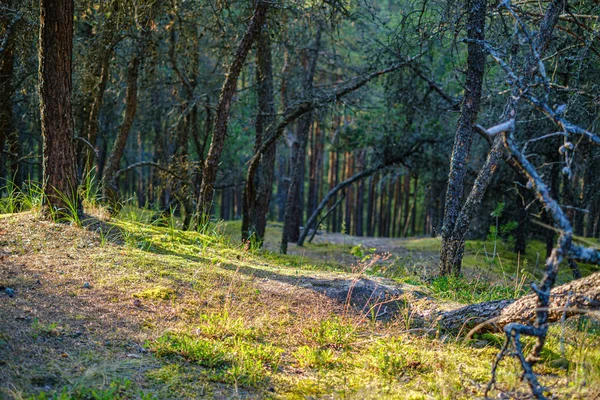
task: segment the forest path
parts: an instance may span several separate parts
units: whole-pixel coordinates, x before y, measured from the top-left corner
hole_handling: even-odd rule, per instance
[[[359,267],[359,262],[366,254],[375,254],[388,259],[379,261],[380,264],[408,269],[410,273],[425,277],[430,277],[436,273],[439,256],[438,244],[439,240],[435,238],[394,238],[355,236],[339,233],[322,233],[315,236],[313,241],[300,247],[293,243],[288,244],[288,254],[301,256],[332,263],[339,264],[345,269],[352,270]],[[265,242],[265,248],[275,252],[279,252],[279,243],[268,239]]]

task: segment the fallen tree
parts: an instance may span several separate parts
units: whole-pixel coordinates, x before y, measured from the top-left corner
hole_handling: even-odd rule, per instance
[[[474,328],[481,332],[501,332],[505,326],[511,323],[534,324],[538,309],[537,304],[538,298],[536,294],[531,294],[516,300],[500,300],[469,305],[458,309],[442,313],[437,320],[438,325],[442,330],[459,334],[467,334]],[[553,288],[550,293],[550,299],[547,309],[549,323],[561,321],[562,319],[586,313],[600,311],[600,271],[585,277]],[[595,251],[599,254],[600,250]]]

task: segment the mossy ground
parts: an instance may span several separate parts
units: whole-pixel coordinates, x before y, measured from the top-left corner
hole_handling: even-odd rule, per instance
[[[241,245],[239,241],[239,223],[211,225],[204,234],[180,231],[174,218],[163,226],[149,223],[149,216],[128,208],[119,217],[108,221],[98,218],[84,218],[84,228],[47,222],[32,212],[0,216],[0,285],[14,289],[14,298],[0,293],[0,398],[112,399],[117,398],[277,398],[288,399],[329,398],[468,399],[482,396],[496,354],[503,340],[500,335],[485,334],[467,343],[432,331],[415,318],[419,305],[406,298],[400,311],[392,318],[384,321],[299,283],[308,277],[337,282],[360,273],[390,277],[403,284],[410,284],[446,308],[473,301],[519,296],[532,278],[537,243],[519,261],[502,248],[500,262],[481,262],[480,242],[470,242],[465,264],[467,272],[462,279],[432,279],[437,239],[407,239],[373,242],[369,239],[323,235],[302,249],[291,246],[291,256]],[[543,362],[535,367],[544,385],[558,398],[600,398],[600,327],[591,319],[578,319],[552,328]],[[519,379],[519,368],[513,359],[503,362],[494,396],[523,397],[529,392]],[[393,256],[362,271],[360,260],[374,252],[390,252]],[[267,249],[277,243],[280,226],[268,226]]]

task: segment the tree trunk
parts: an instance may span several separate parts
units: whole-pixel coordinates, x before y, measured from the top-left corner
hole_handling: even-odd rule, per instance
[[[262,244],[264,237],[273,185],[276,147],[274,146],[262,154],[253,182],[248,182],[245,188],[243,209],[242,228],[242,241],[250,240],[253,236],[257,243]],[[273,121],[275,112],[273,85],[273,77],[270,38],[268,30],[263,27],[257,39],[257,49],[256,58],[257,72],[258,112],[255,124],[256,134],[255,151],[261,146],[267,127]]]
[[[460,274],[466,235],[471,221],[490,183],[503,152],[503,134],[498,134],[494,138],[485,163],[481,168],[469,195],[460,212],[455,219],[444,220],[445,228],[442,229],[442,244],[440,252],[440,271],[442,275],[452,273],[456,275]],[[565,4],[561,0],[549,4],[540,29],[533,42],[536,54],[531,53],[526,56],[523,66],[517,70],[522,75],[521,84],[528,85],[534,77],[538,67],[538,61],[537,56],[542,57],[552,37],[552,33]],[[469,37],[483,35],[483,31],[485,19],[485,0],[476,0],[484,3],[482,4],[477,3],[470,16],[474,24],[468,23]],[[507,102],[501,119],[503,123],[516,120],[519,106],[521,89],[515,86]],[[475,46],[473,54],[481,54],[476,59],[481,61],[482,67],[485,59],[480,42],[469,44],[469,53],[468,60],[471,60],[471,45]],[[460,112],[463,113],[468,105],[471,91],[468,90]],[[467,81],[469,81],[469,75],[474,72],[473,63],[468,61]],[[448,202],[453,200],[447,195],[446,200],[446,209],[448,209]],[[473,30],[478,24],[482,24],[481,29],[477,28]],[[467,83],[467,88],[471,87]],[[449,182],[453,180],[451,176]]]
[[[45,211],[59,217],[74,217],[82,208],[77,193],[77,181],[75,148],[73,140],[74,129],[71,100],[72,84],[72,61],[74,5],[72,0],[40,0],[39,77],[40,110],[41,114],[41,127],[43,142],[43,186]]]
[[[127,86],[125,98],[125,110],[122,123],[118,131],[116,138],[106,162],[104,173],[102,189],[103,197],[109,204],[112,213],[118,213],[120,208],[118,197],[118,186],[116,180],[116,175],[134,120],[137,108],[138,98],[137,99],[138,88],[137,84],[140,66],[142,59],[142,51],[135,52],[129,63],[127,77]]]
[[[503,327],[510,323],[533,324],[536,317],[537,297],[534,293],[515,300],[503,300],[480,303],[467,306],[441,314],[438,319],[438,326],[445,331],[467,333],[474,327],[480,324],[485,324],[480,327],[479,332],[486,331],[501,332]],[[551,300],[549,304],[548,322],[556,322],[561,320],[564,314],[567,317],[583,314],[587,311],[595,311],[600,310],[600,273],[597,272],[588,276],[557,287],[551,290]]]
[[[297,135],[298,142],[294,144],[297,148],[296,156],[292,166],[292,173],[290,177],[290,184],[286,199],[284,223],[283,227],[281,245],[280,249],[281,253],[286,254],[288,242],[296,242],[300,234],[299,230],[302,211],[301,202],[301,184],[303,169],[304,171],[305,158],[302,154],[302,149],[306,147],[306,135]],[[299,121],[299,125],[307,122],[307,118],[305,117]]]
[[[303,209],[303,194],[306,147],[313,117],[313,110],[311,109],[299,118],[296,136],[298,148],[297,158],[292,171],[290,185],[287,197],[281,245],[281,251],[284,255],[287,251],[287,246],[288,242],[296,242],[300,235],[299,229],[301,224]],[[306,50],[305,72],[303,82],[303,87],[305,91],[305,97],[312,97],[314,78],[316,70],[321,42],[321,25],[319,22],[312,46]]]
[[[356,236],[363,236],[364,234],[363,226],[364,224],[364,184],[363,180],[359,180],[356,186],[356,201],[355,224],[354,222]],[[359,162],[357,168],[362,171],[365,167],[365,151],[363,150],[357,154]]]
[[[18,134],[15,128],[13,110],[13,95],[14,93],[13,80],[15,57],[15,35],[22,18],[20,14],[16,14],[13,18],[9,18],[8,15],[0,15],[0,35],[3,39],[0,51],[0,171],[2,170],[5,159],[9,160],[6,164],[11,173],[9,179],[21,180],[16,176],[17,160],[20,152],[18,148]],[[3,151],[7,140],[9,141],[9,154],[6,158]],[[8,1],[6,5],[12,8],[13,6],[12,1]]]
[[[352,185],[350,185],[346,192],[345,224],[346,228],[344,233],[351,235],[354,233],[353,219],[354,215],[354,191]],[[345,152],[346,168],[345,177],[349,177],[353,175],[352,172],[354,169],[354,156],[352,152]]]
[[[367,236],[374,237],[374,225],[375,201],[377,181],[377,172],[370,177],[369,182],[369,188],[367,196],[367,222],[366,220],[367,228]]]
[[[482,89],[486,56],[482,46],[478,43],[468,43],[467,74],[465,85],[465,94],[461,107],[461,111],[456,132],[451,161],[446,194],[445,209],[442,230],[442,242],[440,256],[440,271],[441,275],[452,273],[456,274],[460,273],[462,256],[458,260],[455,255],[461,251],[455,247],[461,245],[454,234],[454,228],[461,209],[468,159],[472,142],[473,132],[473,127],[478,115]],[[468,11],[467,38],[481,41],[485,40],[485,23],[487,0],[467,0],[466,8]]]
[[[222,88],[217,108],[212,138],[203,170],[203,175],[197,207],[198,224],[200,225],[210,218],[213,194],[220,159],[224,146],[227,133],[231,103],[236,90],[238,78],[244,65],[248,52],[259,33],[265,21],[268,5],[265,1],[259,0],[249,24],[239,44],[231,64],[226,74],[226,78]]]

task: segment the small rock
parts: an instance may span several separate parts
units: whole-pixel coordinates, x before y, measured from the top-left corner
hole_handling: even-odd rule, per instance
[[[141,307],[142,304],[141,301],[142,300],[136,299],[133,300],[133,305],[137,307]]]
[[[92,288],[91,287],[90,283],[89,282],[85,282],[83,285],[83,288],[88,289]]]
[[[126,355],[128,356],[126,357],[140,359],[143,357],[137,354],[131,353],[130,353]]]
[[[78,331],[75,331],[73,335],[74,337],[78,337],[82,335],[82,331],[80,330],[76,330]]]
[[[13,298],[14,296],[14,290],[11,288],[7,287],[6,289],[5,287],[5,292],[9,297]]]

